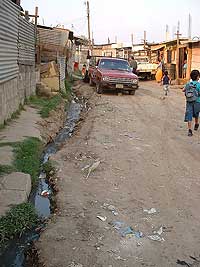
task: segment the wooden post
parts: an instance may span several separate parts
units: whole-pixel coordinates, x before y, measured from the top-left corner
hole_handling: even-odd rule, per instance
[[[91,36],[90,21],[90,10],[89,1],[87,1],[86,5],[87,3],[87,12],[88,26],[88,34],[89,48],[90,53],[91,53],[92,47],[91,40]]]
[[[187,64],[187,68],[186,79],[189,80],[190,80],[190,76],[192,64],[192,44],[189,43],[188,49]]]
[[[176,79],[179,84],[179,51],[180,37],[181,33],[180,35],[180,22],[178,22],[177,35],[176,33],[177,37],[177,44],[176,59]]]

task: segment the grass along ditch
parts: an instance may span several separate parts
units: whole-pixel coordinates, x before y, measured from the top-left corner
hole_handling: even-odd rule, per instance
[[[0,262],[2,262],[3,266],[12,266],[21,267],[26,261],[26,252],[34,248],[31,243],[39,239],[40,231],[35,229],[40,228],[41,231],[45,226],[47,219],[56,208],[55,193],[58,193],[56,173],[56,167],[55,163],[49,160],[50,156],[58,151],[67,138],[70,138],[79,119],[81,110],[84,105],[79,103],[79,99],[75,97],[73,101],[70,102],[68,93],[72,99],[70,89],[71,91],[71,82],[68,86],[67,92],[65,96],[70,104],[66,106],[68,109],[66,115],[65,127],[59,132],[54,140],[46,146],[39,138],[30,137],[21,142],[9,143],[0,143],[0,146],[12,146],[14,154],[14,158],[12,166],[4,165],[0,166],[0,174],[9,173],[13,171],[17,171],[30,174],[32,181],[33,188],[29,200],[30,203],[21,204],[14,207],[2,218],[2,225],[0,233],[0,237],[2,244],[6,241],[7,247],[4,251],[0,251]],[[51,110],[55,108],[59,105],[59,101],[54,99],[52,104],[46,104],[46,100],[35,97],[34,101],[36,101],[40,110],[40,114],[50,114]],[[49,193],[47,197],[42,197],[41,193],[46,190]],[[7,234],[9,228],[11,228],[10,235]],[[46,111],[42,113],[43,107]],[[29,253],[29,260],[32,256]],[[9,223],[13,220],[13,225]],[[4,227],[8,224],[8,228]]]

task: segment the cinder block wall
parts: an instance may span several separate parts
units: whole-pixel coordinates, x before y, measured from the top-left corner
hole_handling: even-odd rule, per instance
[[[20,65],[19,68],[19,73],[18,77],[15,78],[2,84],[0,84],[0,124],[3,124],[6,120],[10,118],[13,113],[18,110],[20,103],[24,105],[24,100],[35,93],[36,89],[36,77],[35,66],[30,66]]]

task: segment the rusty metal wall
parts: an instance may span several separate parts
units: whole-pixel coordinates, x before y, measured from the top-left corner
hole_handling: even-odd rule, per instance
[[[18,38],[19,44],[18,42],[19,55],[18,60],[19,64],[26,65],[31,65],[31,66],[35,65],[35,28],[34,24],[31,23],[26,20],[22,17],[20,15],[19,20],[19,40]]]
[[[0,0],[0,83],[2,83],[14,78],[18,76],[19,68],[17,63],[18,55],[18,49],[17,45],[18,41],[18,23],[19,7],[11,2],[10,0]]]

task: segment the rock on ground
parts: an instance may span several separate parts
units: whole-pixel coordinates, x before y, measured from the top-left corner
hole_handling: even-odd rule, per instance
[[[20,172],[16,172],[0,177],[0,216],[5,215],[5,212],[9,210],[12,205],[15,205],[20,204],[26,202],[28,198],[31,191],[31,178],[29,174],[25,174]]]

